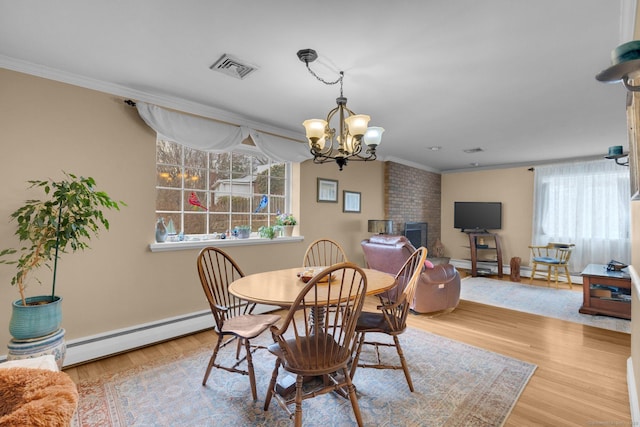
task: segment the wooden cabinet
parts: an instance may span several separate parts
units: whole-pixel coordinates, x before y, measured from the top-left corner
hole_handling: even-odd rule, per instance
[[[583,304],[579,311],[580,313],[589,314],[597,314],[629,319],[631,318],[631,282],[629,274],[622,271],[607,271],[606,265],[596,264],[589,264],[581,274],[583,278]]]
[[[483,270],[478,268],[478,262],[486,263],[497,264],[497,269],[498,277],[503,277],[503,272],[502,255],[499,235],[492,233],[480,232],[472,233],[468,233],[469,239],[469,244],[471,256],[471,272],[473,277],[478,276]]]

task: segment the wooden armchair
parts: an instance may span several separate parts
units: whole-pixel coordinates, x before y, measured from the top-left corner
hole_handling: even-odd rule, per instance
[[[530,284],[537,274],[546,274],[547,285],[550,286],[551,277],[554,277],[556,289],[558,288],[559,269],[563,269],[570,289],[572,288],[572,284],[568,265],[572,251],[576,244],[558,243],[550,243],[545,246],[540,246],[530,245],[532,260],[532,270]],[[539,266],[543,268],[546,267],[546,271],[537,271]]]

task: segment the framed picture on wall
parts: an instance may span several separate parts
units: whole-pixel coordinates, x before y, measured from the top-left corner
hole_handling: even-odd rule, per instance
[[[361,192],[346,191],[346,189],[343,193],[343,212],[350,213],[361,213]]]
[[[325,202],[338,203],[338,181],[334,180],[321,178],[317,178],[317,202]]]

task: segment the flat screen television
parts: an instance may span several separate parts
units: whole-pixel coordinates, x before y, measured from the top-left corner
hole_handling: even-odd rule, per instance
[[[460,231],[480,231],[501,229],[502,211],[502,206],[501,202],[454,202],[454,228],[462,229]]]

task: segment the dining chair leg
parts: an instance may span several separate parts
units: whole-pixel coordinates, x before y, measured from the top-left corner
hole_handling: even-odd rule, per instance
[[[347,384],[347,388],[352,407],[358,426],[361,427],[363,426],[362,416],[360,410],[358,400],[357,401],[356,389],[352,382],[348,369],[345,366],[342,370]]]
[[[245,345],[246,356],[247,364],[247,370],[249,374],[250,379],[250,383],[252,394],[254,401],[257,400],[257,391],[255,375],[251,351],[250,342],[248,339],[244,339]]]
[[[301,375],[296,375],[296,384],[295,407],[295,419],[294,423],[295,427],[302,427],[302,401],[303,381],[304,377]]]
[[[243,339],[241,338],[237,338],[236,358],[237,361],[240,357],[240,353],[242,346]]]
[[[203,387],[206,383],[213,367],[215,363],[215,361],[223,339],[223,336],[220,334],[218,334],[218,338],[214,349],[206,370],[202,383]]]
[[[398,336],[394,335],[393,338],[396,348],[408,385],[411,392],[414,392],[414,388],[411,377],[409,371],[408,365],[404,356],[400,343]]]
[[[352,358],[352,363],[350,371],[350,378],[353,379],[358,365],[362,347],[363,347],[365,336],[364,332],[357,335],[354,341],[354,345],[357,351],[352,352],[353,357]]]
[[[276,358],[275,367],[273,371],[265,399],[264,412],[268,410],[275,388],[276,383],[279,369],[281,363],[279,358]]]

